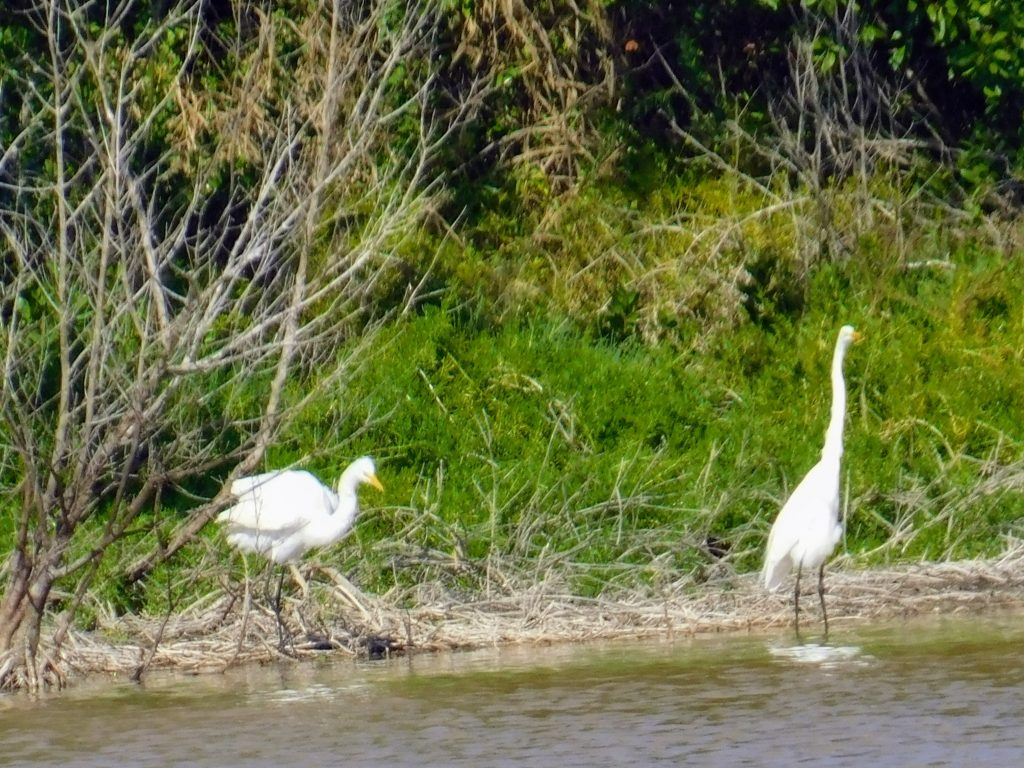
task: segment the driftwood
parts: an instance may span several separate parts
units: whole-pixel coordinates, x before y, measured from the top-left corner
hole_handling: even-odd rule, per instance
[[[458,599],[437,588],[419,590],[420,597],[430,596],[415,608],[399,608],[409,595],[339,597],[335,583],[315,585],[307,599],[287,601],[283,612],[291,636],[284,648],[278,646],[276,620],[270,608],[244,595],[217,594],[180,616],[152,618],[121,617],[94,631],[73,633],[58,659],[69,675],[105,673],[137,677],[152,669],[210,673],[238,664],[310,657],[330,652],[365,655],[425,652],[512,644],[568,642],[618,638],[667,637],[702,633],[786,630],[794,622],[790,592],[764,593],[755,574],[738,575],[724,572],[701,584],[680,581],[657,594],[637,594],[589,599],[567,594],[555,584],[539,583],[517,593]],[[834,631],[852,623],[938,613],[950,614],[1024,608],[1024,551],[1023,547],[998,559],[920,564],[860,571],[835,564],[826,571],[827,598]],[[804,600],[806,627],[815,632],[817,600]]]

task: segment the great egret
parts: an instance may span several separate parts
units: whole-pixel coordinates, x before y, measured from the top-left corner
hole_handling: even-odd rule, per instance
[[[364,482],[383,492],[383,486],[377,477],[374,461],[369,457],[361,457],[350,464],[339,477],[336,493],[307,471],[297,470],[277,471],[239,478],[231,484],[231,493],[237,500],[235,504],[218,515],[217,521],[224,526],[228,543],[243,552],[255,552],[280,565],[288,564],[305,592],[305,584],[294,563],[311,548],[326,546],[336,541],[350,530],[359,512],[357,490]],[[284,571],[278,584],[277,609],[280,631],[280,595]]]
[[[846,325],[840,329],[834,352],[831,371],[832,397],[831,416],[820,461],[806,475],[783,506],[772,527],[768,540],[762,576],[765,587],[771,591],[776,591],[794,566],[797,570],[794,603],[796,631],[799,635],[799,609],[800,577],[802,569],[818,569],[818,592],[821,605],[826,638],[828,634],[828,622],[824,594],[824,563],[841,537],[843,526],[839,518],[840,461],[843,451],[843,434],[846,405],[846,391],[842,368],[844,357],[850,345],[862,337],[852,326]]]

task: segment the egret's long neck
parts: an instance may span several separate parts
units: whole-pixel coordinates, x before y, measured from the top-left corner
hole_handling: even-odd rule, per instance
[[[350,467],[344,471],[339,479],[337,486],[337,492],[339,499],[339,507],[338,512],[348,512],[353,519],[357,512],[357,488],[358,484],[355,478],[355,474]]]
[[[351,528],[358,511],[356,495],[351,482],[346,483],[344,473],[337,486],[338,498],[337,505],[318,532],[318,540],[311,542],[319,546],[331,544],[343,535]]]
[[[846,350],[846,346],[842,344],[837,344],[833,357],[831,373],[832,397],[831,416],[822,453],[822,459],[833,459],[837,461],[841,458],[843,451],[843,436],[846,407],[846,390],[842,367]]]

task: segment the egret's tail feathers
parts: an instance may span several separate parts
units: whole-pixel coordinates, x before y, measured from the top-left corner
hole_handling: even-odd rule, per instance
[[[263,506],[251,493],[239,498],[235,504],[219,513],[216,519],[218,523],[230,526],[237,526],[256,529],[260,528],[262,518],[267,517],[263,512]]]
[[[761,577],[765,588],[769,591],[776,591],[782,586],[783,582],[788,575],[791,569],[791,561],[788,556],[774,562],[766,561],[762,571]]]

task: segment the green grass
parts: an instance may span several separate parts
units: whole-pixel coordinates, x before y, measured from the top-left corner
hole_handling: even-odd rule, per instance
[[[872,277],[852,268],[824,267],[813,277],[804,314],[766,328],[748,323],[709,339],[703,353],[681,352],[673,346],[613,343],[555,319],[514,322],[488,328],[459,320],[459,313],[434,308],[392,329],[379,354],[353,383],[347,396],[389,416],[359,439],[358,450],[378,454],[387,487],[385,508],[361,522],[356,547],[346,543],[333,554],[379,588],[440,577],[466,589],[477,588],[489,564],[524,579],[554,575],[585,595],[616,588],[642,588],[682,577],[698,577],[708,560],[702,545],[709,534],[731,542],[730,560],[740,571],[757,568],[766,533],[782,500],[818,457],[829,412],[828,368],[836,331],[842,322],[854,322],[868,337],[847,357],[849,404],[843,486],[850,519],[847,546],[865,565],[889,560],[993,555],[1022,530],[1020,413],[1024,413],[1024,376],[1021,371],[1024,280],[998,259],[986,267],[984,254],[960,253],[954,270],[909,271]]]
[[[376,456],[386,493],[363,492],[364,514],[350,537],[316,556],[346,572],[365,588],[415,599],[415,585],[435,584],[459,594],[522,589],[543,579],[585,596],[622,590],[651,592],[680,579],[699,584],[711,562],[704,544],[710,535],[729,544],[728,563],[740,572],[758,569],[767,532],[783,500],[819,456],[830,405],[828,372],[836,331],[851,322],[867,336],[847,357],[848,412],[842,485],[849,552],[864,566],[886,562],[995,555],[1024,532],[1024,359],[1024,271],[1020,257],[967,230],[914,229],[911,251],[899,251],[884,228],[859,239],[850,256],[797,267],[779,245],[792,233],[786,224],[759,221],[718,264],[746,263],[753,272],[741,292],[679,303],[680,315],[668,317],[651,307],[694,280],[678,251],[658,249],[689,234],[622,240],[635,221],[605,218],[623,206],[619,194],[591,192],[566,205],[543,241],[526,227],[486,261],[474,247],[444,246],[434,285],[444,289],[437,300],[388,325],[344,387],[328,386],[269,450],[264,468],[300,463],[332,484],[345,463],[365,452]],[[106,559],[97,585],[96,610],[166,610],[242,574],[215,527],[140,585],[127,589],[117,580],[118,564],[154,547],[146,521]],[[608,269],[573,278],[588,253],[627,248],[641,242],[643,252],[622,272],[622,259],[597,260]],[[514,282],[546,287],[543,298],[519,308],[494,302]],[[218,393],[231,413],[247,414],[262,401],[243,383]],[[158,530],[165,536],[196,502],[168,497]],[[726,206],[719,184],[691,192],[696,208]],[[668,189],[640,217],[649,223],[681,203]],[[313,381],[292,382],[289,397],[299,398]],[[701,302],[726,301],[733,305],[702,311]],[[574,261],[537,257],[572,252]],[[506,259],[522,267],[511,275]]]

